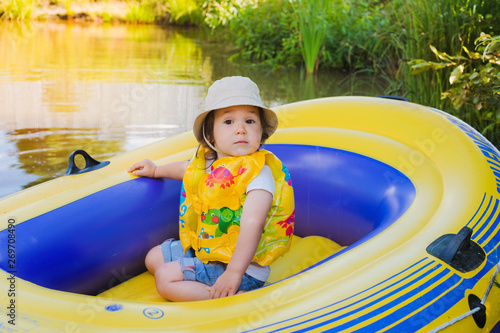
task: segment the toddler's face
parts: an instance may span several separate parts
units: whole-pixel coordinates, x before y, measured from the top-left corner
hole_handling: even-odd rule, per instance
[[[238,105],[215,110],[214,117],[214,134],[215,146],[220,152],[218,157],[235,156],[241,156],[256,152],[260,145],[262,134],[262,127],[258,108],[254,106],[244,105]]]

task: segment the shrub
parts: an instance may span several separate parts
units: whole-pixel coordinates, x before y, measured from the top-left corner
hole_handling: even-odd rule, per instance
[[[273,67],[288,66],[296,64],[302,61],[300,47],[298,43],[298,34],[295,28],[295,24],[293,12],[288,0],[278,0],[274,1],[259,2],[257,6],[248,6],[240,10],[240,14],[230,22],[229,27],[234,40],[234,44],[240,52],[232,58],[245,61],[249,61],[263,65]]]
[[[388,59],[392,59],[394,52],[388,52],[392,46],[393,37],[392,25],[388,19],[383,5],[367,1],[338,0],[333,2],[330,8],[328,20],[329,24],[327,37],[325,43],[325,50],[322,54],[322,66],[329,68],[341,68],[349,70],[366,69],[379,70],[389,64]]]
[[[474,40],[479,37],[481,30],[489,33],[498,34],[500,27],[500,7],[495,1],[485,0],[472,1],[468,0],[393,0],[387,3],[386,8],[391,24],[394,28],[393,38],[397,43],[397,48],[393,57],[400,60],[400,65],[392,80],[391,93],[407,96],[414,102],[435,107],[440,109],[447,110],[451,107],[448,99],[441,99],[442,93],[450,88],[448,79],[451,69],[447,67],[439,71],[429,71],[417,76],[410,74],[411,70],[406,62],[412,59],[430,59],[435,55],[427,45],[432,45],[438,50],[447,54],[455,55],[462,53],[462,45],[470,49],[474,48]]]
[[[450,88],[442,93],[442,98],[450,101],[454,109],[454,114],[476,128],[496,146],[500,146],[500,36],[493,37],[488,34],[484,34],[475,41],[477,52],[468,50],[464,45],[464,55],[451,56],[444,52],[439,52],[435,47],[431,46],[431,50],[436,56],[437,62],[420,59],[413,60],[409,62],[414,75],[430,70],[438,71],[447,68],[453,68],[449,77]]]
[[[212,29],[228,26],[230,21],[238,17],[239,13],[247,7],[254,6],[258,4],[258,0],[204,0],[202,5],[204,18],[204,23]]]
[[[167,10],[170,15],[170,22],[182,25],[200,25],[203,21],[202,9],[201,5],[199,1],[193,0],[167,0],[166,5]]]

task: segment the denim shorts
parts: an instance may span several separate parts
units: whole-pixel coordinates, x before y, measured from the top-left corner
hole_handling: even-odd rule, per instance
[[[184,281],[196,281],[212,286],[223,273],[226,269],[227,264],[219,262],[210,262],[206,265],[197,258],[193,249],[190,249],[185,253],[180,241],[171,239],[161,244],[164,261],[166,262],[177,261],[179,259],[184,276]],[[265,282],[254,278],[251,276],[245,273],[238,291],[248,291],[262,287]]]

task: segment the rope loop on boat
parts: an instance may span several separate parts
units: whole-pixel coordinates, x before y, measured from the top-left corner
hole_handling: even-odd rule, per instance
[[[490,280],[490,282],[481,300],[481,304],[483,307],[479,306],[476,307],[467,312],[432,330],[427,333],[433,333],[438,332],[458,322],[467,317],[472,315],[479,311],[480,311],[484,308],[484,304],[490,292],[495,279],[499,272],[500,266],[500,262],[496,264],[496,269]]]

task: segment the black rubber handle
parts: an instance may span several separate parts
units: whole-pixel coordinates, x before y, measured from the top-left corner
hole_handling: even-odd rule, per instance
[[[463,273],[469,272],[478,268],[486,260],[486,254],[483,248],[472,239],[473,230],[470,228],[465,226],[456,234],[446,234],[441,236],[427,246],[426,251],[431,255],[442,260],[453,268]]]
[[[92,171],[98,169],[102,168],[110,163],[109,161],[100,162],[91,157],[86,151],[82,150],[76,150],[70,154],[68,163],[68,167],[65,175],[71,175],[80,174]],[[85,166],[81,169],[77,167],[74,160],[77,155],[83,156],[85,160]]]
[[[459,251],[467,250],[470,246],[470,240],[472,233],[472,229],[467,227],[463,227],[450,241],[442,253],[442,259],[446,262],[451,262]]]

